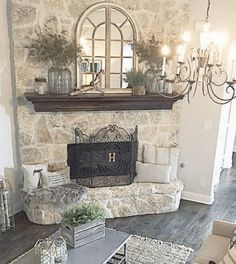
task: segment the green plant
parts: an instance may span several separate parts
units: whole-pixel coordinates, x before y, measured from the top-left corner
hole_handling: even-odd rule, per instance
[[[36,31],[36,37],[31,39],[30,44],[28,47],[29,49],[33,50],[38,61],[47,64],[51,64],[55,67],[61,67],[70,65],[74,61],[76,57],[80,56],[81,52],[81,47],[74,42],[67,39],[66,36],[66,31],[62,31],[59,33],[54,31],[50,28],[45,25],[42,29],[39,27]]]
[[[136,71],[138,70],[130,70],[132,71],[128,71],[125,75],[124,79],[128,84],[128,86],[133,88],[134,87],[142,86],[145,85],[146,81],[146,77],[144,73],[140,70]]]
[[[63,215],[63,222],[66,224],[73,226],[77,226],[83,224],[85,224],[104,217],[104,211],[101,207],[94,203],[88,203],[80,206],[74,207],[67,210]]]

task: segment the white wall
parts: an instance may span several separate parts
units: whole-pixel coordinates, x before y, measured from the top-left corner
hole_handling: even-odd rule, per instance
[[[21,175],[17,171],[16,145],[15,123],[14,110],[13,90],[12,86],[11,75],[11,69],[9,41],[8,26],[7,15],[7,11],[6,0],[2,0],[0,3],[0,25],[1,30],[0,49],[0,174],[10,181],[14,189],[15,194],[14,199],[14,204],[15,206],[14,211],[16,212],[21,210],[20,193],[20,179]]]
[[[184,102],[181,118],[180,131],[180,145],[182,148],[180,162],[185,164],[185,167],[181,169],[179,173],[185,184],[185,190],[182,198],[190,200],[197,201],[209,204],[214,201],[214,175],[219,175],[221,168],[223,146],[225,142],[224,126],[220,126],[220,120],[226,120],[225,116],[221,115],[222,111],[222,107],[213,103],[209,98],[203,98],[200,90],[198,95],[192,100],[190,104]],[[236,37],[235,24],[231,22],[235,20],[236,4],[235,0],[227,0],[223,2],[220,0],[216,0],[211,2],[210,17],[210,21],[212,25],[212,31],[229,31],[229,43],[235,35]],[[193,34],[193,27],[195,20],[205,20],[207,0],[191,0],[191,11],[189,28]],[[228,51],[229,45],[224,49],[223,58],[223,66],[227,67]],[[193,41],[197,44],[198,40],[196,37]]]
[[[236,132],[235,134],[234,146],[234,150],[232,151],[236,152]]]

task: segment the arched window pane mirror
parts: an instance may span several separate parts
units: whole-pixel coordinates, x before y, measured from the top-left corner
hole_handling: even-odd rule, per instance
[[[95,79],[96,75],[101,69],[104,70],[105,86],[106,89],[122,88],[127,88],[127,84],[123,79],[125,73],[135,67],[136,63],[136,58],[131,46],[134,40],[136,40],[137,36],[135,25],[129,15],[121,8],[112,4],[107,3],[93,6],[80,18],[76,30],[76,42],[82,45],[84,53],[82,63],[77,62],[77,81],[79,77],[79,72],[82,72],[82,85],[89,85],[89,83]]]

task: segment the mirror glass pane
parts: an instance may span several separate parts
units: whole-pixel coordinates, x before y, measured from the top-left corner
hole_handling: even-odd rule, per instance
[[[125,77],[125,75],[122,75],[122,88],[127,88],[128,84],[124,79]]]
[[[134,37],[133,36],[133,31],[131,25],[129,21],[125,21],[127,22],[122,26],[121,30],[122,29],[123,36],[125,40],[130,40],[132,41]]]
[[[128,42],[123,42],[123,56],[127,56],[132,57],[133,55],[132,43]]]
[[[113,8],[111,8],[111,23],[113,23],[119,26],[121,26],[126,20],[126,18],[124,14],[117,10]]]
[[[80,44],[82,48],[83,54],[86,56],[92,56],[92,40],[88,40],[86,39],[82,36],[80,39]]]
[[[121,40],[121,34],[118,28],[113,25],[111,25],[111,40]]]
[[[100,39],[105,40],[105,34],[106,36],[105,31],[105,24],[100,25],[97,29],[96,29],[94,38],[96,39]]]
[[[104,23],[105,19],[105,8],[100,8],[89,14],[88,18],[94,26],[98,26],[100,23]]]
[[[121,57],[121,42],[119,41],[111,41],[111,56],[117,56]]]
[[[94,41],[94,56],[105,56],[105,41]]]
[[[121,71],[121,59],[119,58],[111,58],[110,63],[110,69],[111,73],[120,73]]]
[[[122,64],[123,71],[124,73],[128,71],[132,70],[133,66],[133,59],[131,58],[123,58],[123,66]]]
[[[94,28],[93,25],[89,22],[90,21],[86,19],[85,24],[84,22],[82,30],[81,35],[81,37],[82,35],[84,39],[92,39],[92,36]]]
[[[111,74],[110,77],[110,88],[121,88],[120,86],[121,80],[121,76],[118,74]]]

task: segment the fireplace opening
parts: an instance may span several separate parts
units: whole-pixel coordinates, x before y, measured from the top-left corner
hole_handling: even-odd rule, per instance
[[[137,158],[138,144],[137,134],[138,130],[137,125],[134,130],[134,131],[130,133],[126,130],[116,125],[110,125],[99,130],[96,134],[86,135],[78,128],[75,129],[75,144],[68,144],[67,149],[67,162],[70,169],[70,179],[76,179],[77,183],[89,187],[95,187],[116,186],[127,185],[132,183],[135,176],[135,166]]]

